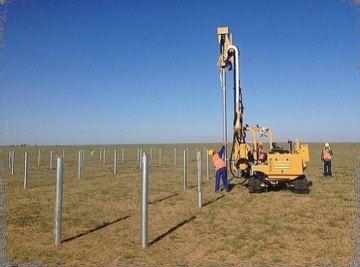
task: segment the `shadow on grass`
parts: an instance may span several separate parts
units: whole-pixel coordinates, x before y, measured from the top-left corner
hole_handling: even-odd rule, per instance
[[[196,188],[198,188],[198,185],[194,185],[190,186],[186,186],[188,187],[186,189],[190,190]]]
[[[213,199],[206,203],[201,206],[204,207],[213,203],[216,201],[217,201],[223,198],[225,196],[223,195],[219,195],[219,196],[214,199]]]
[[[182,222],[173,227],[166,232],[162,234],[150,242],[149,241],[149,245],[152,245],[159,241],[176,230],[187,223],[195,219],[196,217],[195,215],[189,218],[190,219],[185,220]]]
[[[79,234],[75,236],[71,237],[68,238],[63,240],[62,243],[68,242],[73,240],[77,238],[79,238],[85,235],[96,231],[104,228],[108,226],[118,222],[126,219],[130,217],[130,215],[127,215],[127,216],[119,218],[111,222],[102,222],[104,223],[92,229],[90,229],[87,231]]]
[[[163,201],[169,199],[173,197],[175,197],[179,195],[180,194],[176,193],[175,194],[168,196],[164,197],[164,198],[152,201],[149,202],[149,205],[152,204]]]

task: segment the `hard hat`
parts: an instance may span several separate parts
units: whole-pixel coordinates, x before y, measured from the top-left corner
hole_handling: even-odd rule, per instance
[[[214,150],[210,149],[209,151],[208,149],[208,155],[211,156],[214,154]]]
[[[330,146],[329,143],[324,143],[326,144],[323,146],[328,147]]]

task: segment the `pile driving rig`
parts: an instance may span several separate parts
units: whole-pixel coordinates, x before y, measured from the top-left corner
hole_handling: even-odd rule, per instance
[[[259,126],[251,127],[243,123],[244,114],[244,110],[240,85],[239,72],[239,51],[237,47],[232,44],[232,37],[228,27],[219,27],[217,30],[218,41],[220,46],[220,54],[217,65],[220,71],[221,86],[223,90],[224,118],[224,141],[226,141],[226,73],[227,69],[232,70],[234,74],[234,109],[233,132],[233,139],[232,146],[228,163],[228,169],[235,178],[242,178],[247,180],[247,186],[250,193],[260,193],[265,191],[283,188],[288,188],[296,193],[309,193],[309,188],[310,184],[305,176],[304,171],[309,160],[309,150],[307,144],[302,144],[297,139],[293,148],[292,141],[288,140],[289,146],[289,151],[278,146],[273,140],[273,133],[269,128]],[[264,137],[268,138],[269,148],[268,152],[260,156],[259,151],[259,139]],[[245,141],[247,137],[252,139],[250,142]]]

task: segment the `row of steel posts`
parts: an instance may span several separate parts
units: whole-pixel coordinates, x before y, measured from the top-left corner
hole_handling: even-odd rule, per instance
[[[77,174],[78,179],[81,179],[81,170],[83,166],[83,162],[85,161],[85,151],[86,150],[82,149],[78,151],[78,176]],[[27,151],[24,155],[24,188],[27,188],[28,182],[28,155]],[[15,157],[15,151],[9,151],[9,160],[8,158],[9,165],[9,169],[11,169],[11,174],[14,175]],[[106,155],[106,149],[100,149],[100,161],[101,159],[105,165]],[[117,150],[114,150],[114,174],[117,174]],[[188,149],[184,150],[184,154],[183,158],[186,159],[186,163],[184,160],[184,171],[188,161]],[[52,165],[53,163],[53,152],[51,149],[50,154],[50,170],[54,169]],[[41,152],[39,149],[38,154],[38,166],[40,166],[41,158]],[[159,167],[162,163],[161,154],[161,147],[159,150]],[[176,148],[174,148],[174,165],[176,165]],[[122,162],[124,162],[124,149],[122,149]],[[142,156],[142,149],[138,149],[138,154]],[[62,155],[63,161],[65,158],[65,150],[64,149]],[[207,168],[207,177],[209,180],[209,168]],[[142,160],[139,160],[141,170]],[[152,148],[151,150],[150,159],[152,156]],[[208,165],[208,156],[207,159],[207,167]],[[184,175],[185,177],[185,170]]]
[[[142,200],[141,211],[141,247],[145,249],[148,245],[148,202],[149,172],[149,156],[146,152],[142,152],[141,164],[142,176],[141,196]],[[63,187],[63,168],[64,158],[57,158],[56,179],[56,188],[54,216],[55,219],[54,224],[54,229],[55,245],[61,245],[62,218],[62,209]],[[202,175],[201,156],[201,152],[197,152],[197,157],[198,179],[198,207],[201,208],[202,206]],[[184,149],[184,164],[183,187],[185,191],[187,187],[187,153]],[[78,175],[79,180],[80,178],[81,169],[83,158],[83,150],[80,150],[79,152]],[[116,151],[114,155],[116,159]],[[27,154],[25,158],[27,160]],[[104,154],[105,157],[105,151]]]

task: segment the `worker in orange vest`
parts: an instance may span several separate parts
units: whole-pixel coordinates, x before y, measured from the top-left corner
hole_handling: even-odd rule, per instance
[[[330,147],[329,143],[325,143],[324,146],[324,147],[321,152],[321,160],[323,164],[323,177],[332,176],[332,172],[331,167],[332,157],[333,153]]]
[[[220,178],[222,179],[224,188],[228,193],[229,189],[229,186],[227,177],[227,173],[226,164],[222,157],[224,153],[225,149],[225,143],[224,142],[219,152],[217,152],[214,150],[209,150],[208,153],[212,160],[214,167],[216,171],[215,178],[215,192],[219,192],[220,182]]]

